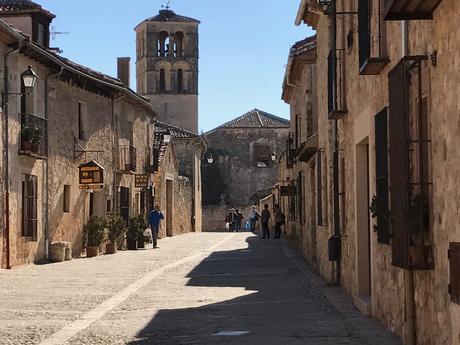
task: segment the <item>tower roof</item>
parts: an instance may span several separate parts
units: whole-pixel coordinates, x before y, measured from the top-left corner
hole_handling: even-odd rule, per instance
[[[0,0],[0,15],[8,15],[20,13],[29,13],[33,12],[40,13],[52,19],[56,17],[54,14],[48,11],[43,8],[38,4],[32,1],[28,0]]]
[[[215,130],[223,128],[268,128],[289,128],[290,124],[289,120],[268,113],[258,109],[254,109],[216,128]]]
[[[201,22],[197,20],[189,17],[182,16],[177,14],[173,11],[169,9],[163,9],[159,11],[159,14],[153,17],[147,19],[144,21],[157,22],[188,22],[199,23]]]

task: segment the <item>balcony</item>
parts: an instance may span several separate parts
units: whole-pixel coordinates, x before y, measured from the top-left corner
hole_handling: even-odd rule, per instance
[[[384,16],[385,20],[426,20],[433,19],[433,13],[443,0],[384,0]]]
[[[379,21],[377,42],[378,56],[372,56],[373,47],[372,40],[372,33],[373,21],[371,17],[371,10],[369,1],[360,1],[358,8],[358,23],[359,45],[359,59],[360,75],[378,75],[382,70],[390,61],[388,57],[382,57],[382,31],[380,23],[380,16],[376,19]]]
[[[21,114],[21,125],[20,140],[19,155],[23,155],[40,159],[46,159],[47,155],[47,123],[46,119],[41,118],[31,114]]]
[[[157,172],[158,172],[158,152],[159,151],[154,148],[146,148],[145,159],[145,172],[148,173],[153,174]]]
[[[345,93],[343,73],[343,61],[341,58],[341,52],[334,49],[329,52],[328,58],[328,118],[331,120],[336,120],[343,119],[347,112],[347,111],[344,105]]]
[[[134,173],[137,169],[137,152],[136,148],[130,145],[120,145],[119,148],[118,171],[124,173]]]
[[[297,159],[300,161],[304,162],[308,162],[314,157],[318,150],[318,137],[317,133],[315,133],[307,138],[307,140],[301,144],[297,151]]]

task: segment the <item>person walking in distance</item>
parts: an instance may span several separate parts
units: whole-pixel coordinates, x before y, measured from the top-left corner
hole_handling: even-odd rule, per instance
[[[152,231],[152,236],[153,248],[158,248],[157,246],[157,242],[160,226],[161,220],[163,220],[164,216],[160,209],[159,205],[156,205],[154,209],[149,214],[148,220],[148,224]]]
[[[264,208],[261,213],[261,224],[263,232],[263,237],[262,235],[261,239],[266,239],[264,238],[270,239],[270,236],[269,223],[271,215],[269,209],[269,205],[265,203]]]
[[[252,206],[252,208],[249,214],[250,229],[254,234],[255,230],[256,223],[258,219],[259,217],[260,219],[260,215],[257,209],[256,210],[256,206]]]
[[[238,232],[241,230],[242,223],[243,217],[242,213],[240,213],[238,209],[236,209],[234,214],[235,222],[235,231]]]
[[[274,210],[275,230],[275,239],[280,239],[281,237],[281,226],[285,224],[285,216],[282,212],[280,207],[279,204],[276,204]]]

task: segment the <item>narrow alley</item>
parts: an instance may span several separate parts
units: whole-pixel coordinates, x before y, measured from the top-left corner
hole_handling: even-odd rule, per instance
[[[0,340],[1,345],[36,344],[44,345],[61,344],[263,344],[283,345],[308,344],[314,345],[349,344],[395,345],[400,343],[374,320],[361,315],[341,289],[327,286],[320,278],[308,269],[303,259],[287,241],[261,240],[250,233],[212,233],[192,234],[161,240],[159,250],[148,249],[135,252],[123,252],[118,255],[76,260],[59,264],[28,266],[10,271],[0,271]]]

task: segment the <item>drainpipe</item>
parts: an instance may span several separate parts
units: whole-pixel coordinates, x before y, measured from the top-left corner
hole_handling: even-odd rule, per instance
[[[48,147],[49,145],[48,139],[49,135],[49,127],[48,123],[49,115],[49,79],[61,76],[65,68],[61,66],[60,71],[54,74],[48,75],[45,79],[45,108],[46,130],[47,134],[46,143],[46,154],[47,158],[45,166],[45,199],[46,197],[45,206],[45,258],[48,259],[49,255],[49,158],[50,160]]]
[[[10,224],[9,220],[10,207],[9,203],[10,191],[10,176],[9,171],[10,167],[9,160],[9,113],[8,109],[9,87],[9,71],[8,58],[13,55],[18,53],[24,44],[20,40],[18,48],[9,52],[4,55],[4,90],[2,95],[3,97],[4,131],[3,135],[4,145],[4,173],[5,195],[5,213],[4,238],[6,262],[6,268],[11,270],[10,245]]]
[[[416,345],[417,340],[416,325],[416,314],[415,293],[414,274],[413,270],[409,269],[404,269],[405,289],[405,302],[406,318],[406,322],[405,343],[409,345]],[[401,46],[402,58],[409,55],[409,25],[408,21],[401,21]]]

